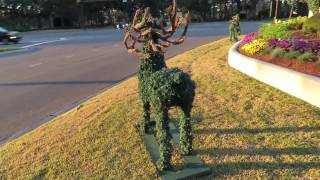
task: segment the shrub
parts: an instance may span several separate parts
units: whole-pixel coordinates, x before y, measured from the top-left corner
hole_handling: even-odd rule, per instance
[[[247,53],[251,55],[253,55],[260,52],[261,51],[265,48],[267,44],[265,40],[260,38],[258,39],[256,39],[249,43],[248,43],[241,47],[241,51],[242,50]]]
[[[280,39],[287,39],[291,37],[291,32],[290,34],[289,30],[293,30],[302,29],[303,24],[307,21],[307,17],[299,17],[295,18],[284,21],[279,20],[275,21],[275,24],[268,24],[262,25],[259,31],[265,39],[275,38]]]
[[[271,54],[273,58],[282,57],[283,57],[286,52],[286,51],[280,48],[277,48],[273,50]]]
[[[307,52],[303,54],[298,57],[298,59],[305,62],[309,62],[318,60],[318,57],[314,54],[310,52]]]
[[[298,51],[289,51],[291,52],[287,52],[284,54],[284,58],[289,59],[290,60],[295,59],[301,55],[302,54]]]
[[[272,48],[268,47],[267,47],[261,51],[262,56],[263,55],[267,55],[272,54],[270,53],[274,50]]]
[[[296,17],[298,18],[293,18],[283,22],[286,24],[288,30],[295,30],[302,29],[303,25],[306,21],[309,18],[305,17]]]
[[[307,20],[304,24],[303,27],[304,31],[309,32],[320,32],[320,15],[318,14],[319,15],[315,15]]]
[[[286,24],[284,23],[280,23],[278,24],[266,24],[261,26],[259,30],[259,32],[263,35],[261,36],[265,39],[275,38],[280,39],[287,39],[291,37],[291,33],[288,30],[288,28]]]

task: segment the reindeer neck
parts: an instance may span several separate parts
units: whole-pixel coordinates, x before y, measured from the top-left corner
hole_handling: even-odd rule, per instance
[[[140,69],[139,67],[140,73],[146,73],[151,74],[164,68],[166,68],[166,65],[164,59],[164,55],[162,54],[153,54],[148,58],[147,59],[141,58],[140,63]]]

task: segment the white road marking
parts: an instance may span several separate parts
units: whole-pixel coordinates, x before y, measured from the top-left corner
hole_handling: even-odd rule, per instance
[[[25,46],[21,47],[24,49],[32,47],[41,45],[46,44],[57,42],[65,41],[68,39],[65,38],[61,38],[57,40],[47,41],[42,42],[38,43]]]
[[[43,63],[38,63],[30,65],[29,64],[29,68],[31,68],[41,65]]]

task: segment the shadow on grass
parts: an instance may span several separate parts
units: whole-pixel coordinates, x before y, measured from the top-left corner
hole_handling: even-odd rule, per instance
[[[266,171],[270,177],[274,176],[273,171],[276,170],[286,169],[290,169],[299,174],[300,171],[311,169],[313,168],[320,169],[320,162],[316,160],[312,162],[293,162],[289,163],[283,162],[263,162],[265,161],[257,162],[243,162],[238,161],[232,162],[225,162],[208,164],[212,170],[212,175],[214,179],[228,175],[232,176],[237,174],[243,170],[257,170],[262,169]],[[295,155],[307,156],[308,155],[320,157],[320,147],[290,147],[288,148],[249,148],[245,149],[233,148],[217,148],[201,149],[194,151],[201,156],[231,156],[268,156]],[[195,134],[209,134],[246,134],[253,135],[261,133],[276,133],[280,132],[284,133],[307,132],[320,131],[320,126],[314,127],[281,127],[259,128],[211,128],[198,130],[194,130]]]
[[[272,127],[268,128],[215,128],[207,129],[195,130],[194,133],[199,134],[210,134],[214,133],[219,134],[245,134],[243,133],[250,134],[267,133],[286,132],[306,132],[319,131],[320,129],[320,127]]]
[[[285,163],[281,163],[261,162],[228,162],[224,163],[210,164],[209,165],[212,169],[212,173],[215,178],[220,177],[224,175],[233,175],[237,174],[240,170],[255,170],[264,169],[272,173],[274,170],[289,169],[296,171],[300,171],[309,169],[314,168],[320,168],[320,162],[305,162]]]
[[[268,175],[272,176],[274,170],[290,169],[296,172],[311,169],[320,169],[320,162],[314,161],[316,162],[299,162],[301,161],[289,163],[283,162],[259,162],[253,161],[255,162],[227,162],[207,164],[212,170],[212,177],[217,178],[227,175],[234,175],[238,174],[241,170],[258,170],[263,169],[267,171]],[[219,156],[224,155],[229,156],[246,155],[250,156],[259,155],[268,155],[272,156],[285,155],[311,155],[320,156],[320,148],[300,148],[298,147],[296,148],[273,149],[267,148],[262,148],[250,150],[248,149],[237,149],[223,148],[219,149],[217,148],[209,149],[199,150],[195,151],[201,155],[208,154]]]
[[[200,149],[195,151],[199,154],[208,154],[220,156],[221,155],[266,155],[270,156],[279,155],[319,155],[320,157],[320,149],[318,148],[314,148],[308,147],[310,148],[298,147],[292,147],[290,148],[271,148],[243,149],[222,148]]]

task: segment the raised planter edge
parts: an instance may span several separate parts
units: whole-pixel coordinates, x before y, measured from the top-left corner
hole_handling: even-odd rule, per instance
[[[270,63],[259,60],[249,57],[245,56],[238,52],[237,48],[239,43],[237,43],[231,47],[228,53],[228,62],[230,66],[237,70],[258,80],[267,84],[283,91],[293,96],[303,100],[311,104],[320,108],[320,78],[318,77],[305,74],[286,68]]]

